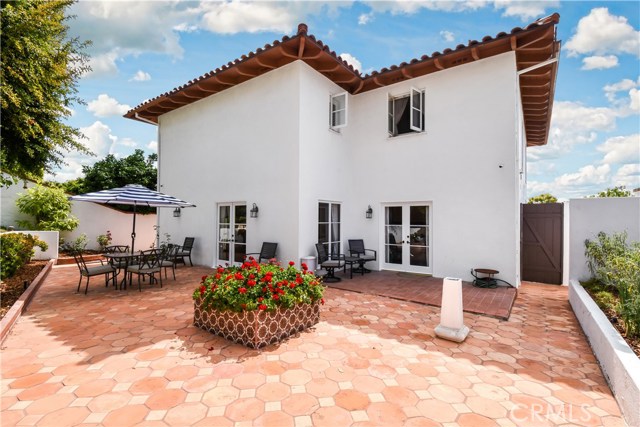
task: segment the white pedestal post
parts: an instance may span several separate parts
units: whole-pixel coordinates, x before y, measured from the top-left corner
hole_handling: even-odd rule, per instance
[[[469,328],[463,324],[462,280],[457,278],[445,278],[443,281],[443,292],[441,310],[441,323],[435,328],[435,332],[438,337],[452,341],[461,342],[465,340],[469,332]]]

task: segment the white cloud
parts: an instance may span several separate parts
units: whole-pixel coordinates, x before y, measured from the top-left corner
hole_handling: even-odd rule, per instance
[[[640,84],[640,77],[636,83],[630,79],[624,79],[621,81],[610,85],[606,85],[603,89],[605,91],[605,95],[610,102],[614,102],[616,98],[616,93],[622,91],[626,91],[636,87]]]
[[[625,186],[628,190],[632,190],[636,188],[640,188],[640,163],[631,163],[622,165],[617,171],[615,175],[612,179],[612,183],[609,187],[620,186]]]
[[[91,125],[87,127],[79,128],[86,138],[81,141],[88,149],[96,155],[98,159],[103,158],[112,151],[112,147],[116,142],[118,138],[111,134],[111,129],[105,124],[100,121],[96,121]]]
[[[512,16],[519,17],[522,21],[527,21],[544,16],[545,14],[545,10],[550,8],[553,9],[559,7],[559,1],[534,1],[512,0],[497,0],[493,2],[496,9],[504,9],[503,16]]]
[[[454,34],[450,31],[443,30],[439,32],[442,37],[446,42],[453,42],[455,39]]]
[[[628,22],[627,17],[611,15],[607,8],[595,8],[591,10],[590,14],[580,19],[576,32],[564,46],[568,51],[570,56],[575,56],[579,54],[587,54],[594,53],[598,55],[603,55],[609,53],[625,53],[640,56],[640,32],[636,31]]]
[[[374,15],[373,12],[368,12],[370,13],[364,13],[359,16],[358,20],[358,24],[361,25],[365,25],[369,23],[373,18]]]
[[[124,114],[132,108],[128,105],[124,104],[119,104],[117,100],[111,97],[106,94],[100,94],[97,99],[89,102],[87,108],[88,111],[92,112],[95,116],[100,117],[104,117],[115,116]]]
[[[341,53],[339,56],[345,61],[349,64],[353,66],[353,68],[359,71],[363,70],[362,69],[362,65],[360,61],[349,53]]]
[[[617,67],[619,64],[617,56],[613,55],[606,56],[592,56],[583,58],[583,63],[582,70],[607,69]]]
[[[235,0],[220,2],[202,2],[199,9],[203,12],[201,24],[207,30],[218,33],[227,34],[232,34],[240,32],[247,32],[272,31],[280,33],[289,33],[298,21],[298,17],[286,4],[267,2],[260,2],[248,3]]]
[[[640,111],[640,91],[636,88],[632,88],[629,92],[630,102],[629,107],[632,111],[636,112]]]
[[[552,182],[547,182],[529,181],[527,185],[527,194],[533,195],[544,193],[550,193],[560,199],[564,199],[587,196],[607,187],[611,177],[611,167],[607,164],[598,166],[588,165],[583,167],[574,173],[567,173],[555,178]]]
[[[138,70],[136,73],[129,81],[147,81],[151,80],[151,75],[148,73],[141,70]]]
[[[157,152],[158,145],[157,141],[150,141],[146,146],[147,149],[154,152]]]
[[[608,164],[612,164],[633,163],[640,164],[640,134],[633,134],[635,135],[623,136],[618,136],[607,139],[604,143],[597,146],[596,149],[600,152],[606,153],[602,161],[602,162]]]
[[[84,77],[88,77],[92,78],[117,75],[118,69],[116,62],[119,56],[119,51],[117,48],[108,52],[92,56],[89,61],[90,71],[84,74]]]

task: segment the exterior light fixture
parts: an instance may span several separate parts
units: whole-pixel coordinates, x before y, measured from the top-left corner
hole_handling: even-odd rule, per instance
[[[372,218],[373,212],[372,208],[369,204],[368,208],[365,213],[367,219],[371,219]]]
[[[253,205],[250,211],[250,217],[253,218],[257,218],[258,216],[259,209],[257,205],[254,202]]]
[[[181,209],[179,208],[175,208],[173,212],[173,217],[177,217],[176,218],[181,216]]]

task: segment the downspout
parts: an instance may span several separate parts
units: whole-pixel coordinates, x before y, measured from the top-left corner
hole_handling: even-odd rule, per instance
[[[139,120],[152,125],[157,126],[157,123],[154,122],[143,117],[142,117],[136,112],[135,114],[134,112],[134,117],[138,120]]]

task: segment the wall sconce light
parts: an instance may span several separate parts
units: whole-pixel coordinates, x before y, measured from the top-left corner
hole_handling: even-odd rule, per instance
[[[253,218],[257,218],[258,216],[259,209],[257,205],[254,202],[253,205],[250,211],[250,217]]]
[[[372,218],[373,212],[372,208],[369,204],[368,208],[365,213],[367,219],[371,219]]]
[[[179,208],[175,208],[173,212],[173,217],[177,217],[176,218],[181,216],[181,209]]]

